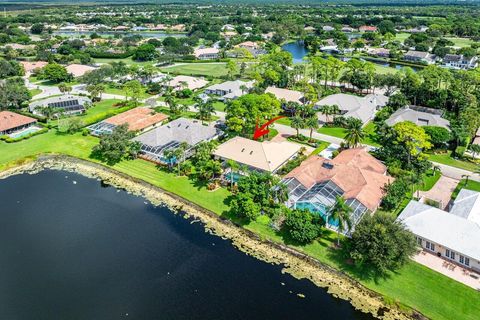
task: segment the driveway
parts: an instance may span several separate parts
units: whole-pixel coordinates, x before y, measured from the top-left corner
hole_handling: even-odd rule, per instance
[[[442,175],[435,185],[428,191],[419,191],[420,198],[425,198],[429,199],[434,200],[440,203],[440,207],[443,211],[447,206],[450,201],[452,192],[454,191],[456,187],[459,182],[459,180],[448,177]]]

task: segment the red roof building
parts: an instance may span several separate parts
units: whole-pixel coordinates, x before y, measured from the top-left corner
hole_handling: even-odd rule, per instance
[[[0,111],[0,135],[4,135],[9,134],[14,132],[28,127],[37,122],[37,120],[33,118],[8,111]]]

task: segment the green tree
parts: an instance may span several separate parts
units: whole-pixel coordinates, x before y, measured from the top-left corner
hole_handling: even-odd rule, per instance
[[[356,118],[349,118],[347,122],[345,140],[346,141],[349,148],[355,148],[359,146],[361,142],[365,135],[362,127],[363,125],[362,121]]]
[[[411,232],[407,231],[402,223],[395,220],[395,216],[383,213],[377,213],[374,215],[366,215],[356,226],[351,238],[349,252],[351,257],[357,265],[363,267],[368,271],[377,275],[385,275],[390,271],[394,271],[407,262],[412,255],[416,252],[416,241],[414,236]]]
[[[115,127],[111,134],[105,134],[101,136],[99,144],[94,147],[92,151],[93,155],[110,165],[116,164],[117,163],[124,159],[128,159],[135,158],[140,150],[140,142],[130,140],[136,135],[132,132],[128,131],[128,124],[124,124]]]
[[[293,209],[287,211],[283,227],[291,239],[297,242],[302,244],[306,244],[311,242],[317,238],[320,234],[321,230],[321,223],[316,219],[315,219],[310,211],[306,210]]]
[[[295,116],[291,118],[291,127],[295,129],[296,129],[296,136],[299,137],[299,130],[305,128],[305,121],[301,116],[297,115],[295,115]]]
[[[345,230],[349,233],[352,228],[351,213],[354,210],[349,206],[347,205],[344,198],[337,195],[335,204],[332,207],[329,212],[329,218],[337,222],[337,246],[341,245],[340,244],[340,232]]]
[[[123,89],[125,93],[126,97],[130,97],[131,101],[133,102],[135,107],[138,105],[138,101],[140,96],[142,92],[142,88],[143,88],[141,84],[138,80],[130,80],[123,85]]]
[[[133,57],[134,60],[139,61],[151,61],[155,59],[158,55],[155,46],[149,43],[145,43],[141,45],[135,50]]]
[[[55,83],[66,82],[68,82],[72,80],[72,76],[68,73],[65,67],[56,63],[48,63],[42,70],[41,74],[41,78],[47,80],[51,81]]]
[[[31,99],[31,94],[26,87],[22,78],[9,78],[0,82],[0,110],[11,109],[19,109],[25,106],[27,102]]]
[[[318,118],[317,117],[315,113],[307,118],[305,123],[306,127],[310,129],[309,140],[312,141],[313,141],[312,135],[313,137],[313,131],[319,128]]]
[[[228,78],[231,79],[233,79],[237,73],[238,72],[238,68],[237,63],[233,60],[228,60],[226,66],[228,74]]]
[[[423,151],[431,148],[430,138],[425,132],[423,128],[413,123],[413,122],[406,121],[395,124],[393,128],[396,134],[396,139],[395,143],[403,145],[407,151],[408,159],[409,164],[411,161],[412,157],[418,158],[422,158],[424,156]]]

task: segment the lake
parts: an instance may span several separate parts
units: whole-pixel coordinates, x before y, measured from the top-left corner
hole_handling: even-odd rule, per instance
[[[307,280],[297,280],[286,274],[281,274],[281,267],[259,261],[235,249],[230,242],[205,232],[202,225],[174,214],[167,208],[153,206],[141,198],[105,185],[99,181],[68,172],[47,170],[35,175],[18,175],[0,181],[0,244],[0,319],[289,319],[373,319],[368,315],[357,311],[347,302],[333,297]],[[300,298],[296,294],[304,294],[306,298]]]
[[[286,51],[291,53],[293,58],[293,63],[299,63],[306,62],[302,59],[308,54],[309,51],[301,41],[291,42],[286,44],[282,46],[282,49]],[[385,67],[395,68],[395,69],[399,70],[407,66],[400,64],[391,62],[387,62],[375,60],[367,60],[375,64]],[[416,72],[421,70],[421,67],[409,66],[412,70]],[[346,57],[343,58],[339,58],[347,62],[350,58]]]
[[[91,31],[55,31],[51,34],[55,35],[59,35],[64,37],[79,38],[84,37],[88,37],[92,34],[95,33],[103,37],[108,36],[113,36],[111,37],[117,36],[124,37],[128,36],[137,35],[141,36],[145,38],[155,38],[176,37],[184,37],[187,35],[184,33],[172,33],[152,31],[153,32],[131,31],[120,32],[108,31],[95,31],[97,32]]]

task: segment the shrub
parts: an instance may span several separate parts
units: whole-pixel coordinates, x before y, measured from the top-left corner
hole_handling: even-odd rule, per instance
[[[287,212],[283,227],[292,240],[304,244],[309,243],[316,239],[319,235],[321,230],[322,222],[321,224],[322,219],[316,219],[310,211],[306,210],[301,210],[295,209]]]

